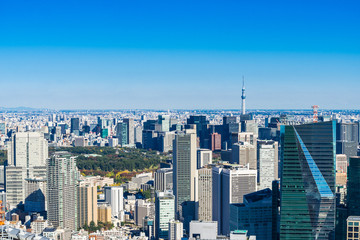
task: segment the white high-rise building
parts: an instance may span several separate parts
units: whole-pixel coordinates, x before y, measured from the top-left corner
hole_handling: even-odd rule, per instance
[[[189,238],[198,239],[216,239],[218,234],[217,223],[216,221],[191,221],[190,223]]]
[[[183,223],[179,221],[175,220],[171,220],[169,223],[169,229],[168,236],[168,240],[181,240],[183,237]]]
[[[212,169],[210,168],[203,168],[198,170],[197,187],[197,199],[198,203],[196,205],[196,219],[202,221],[212,221]]]
[[[117,187],[113,186],[115,187],[105,187],[105,202],[106,202],[111,205],[111,210],[112,216],[119,217],[124,209],[124,205],[123,194],[124,194],[123,187]]]
[[[188,129],[185,133],[181,133],[177,134],[174,141],[173,160],[173,187],[175,198],[175,208],[177,216],[181,217],[182,215],[181,205],[185,202],[191,201],[195,201],[195,192],[196,170],[197,157],[196,140],[196,131],[192,129]]]
[[[197,167],[198,169],[202,168],[202,167],[212,163],[212,151],[207,149],[198,149],[197,152]]]
[[[218,222],[218,228],[219,234],[225,235],[229,234],[230,205],[234,203],[243,203],[243,196],[249,193],[255,192],[257,189],[257,170],[250,170],[248,166],[247,167],[237,166],[228,166],[224,167],[218,166],[212,168],[213,176],[213,204],[212,208],[213,220]]]
[[[48,146],[47,142],[44,138],[43,134],[38,132],[17,132],[12,138],[8,145],[8,165],[12,165],[18,167],[24,167],[29,170],[31,167],[42,166],[46,166],[46,160],[48,157]]]
[[[8,156],[8,161],[5,167],[5,186],[10,207],[11,208],[15,208],[19,203],[24,203],[28,195],[25,191],[27,188],[25,179],[46,179],[46,160],[48,157],[48,145],[42,133],[36,132],[19,132],[13,135],[11,139],[7,144]]]
[[[257,159],[258,163],[257,162],[258,168],[258,177],[260,186],[259,190],[267,188],[272,188],[272,181],[278,179],[278,142],[274,141],[268,141],[264,140],[266,141],[258,141],[258,161]]]

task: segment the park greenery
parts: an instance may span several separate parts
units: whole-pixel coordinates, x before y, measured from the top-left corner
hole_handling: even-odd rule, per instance
[[[89,225],[87,224],[85,224],[82,228],[90,233],[95,232],[99,230],[100,231],[101,229],[108,230],[112,229],[115,226],[110,222],[108,222],[104,223],[99,221],[97,226],[94,221],[91,221]]]
[[[76,158],[77,166],[83,175],[97,175],[111,177],[115,179],[115,182],[120,183],[128,181],[138,172],[151,171],[157,169],[161,161],[165,160],[167,156],[163,154],[159,154],[158,152],[141,149],[129,148],[120,148],[102,147],[93,146],[89,147],[70,147],[50,148],[49,151],[50,154],[56,151],[67,151],[78,157]]]
[[[5,150],[0,150],[0,165],[3,165],[4,163],[7,159],[7,151]]]

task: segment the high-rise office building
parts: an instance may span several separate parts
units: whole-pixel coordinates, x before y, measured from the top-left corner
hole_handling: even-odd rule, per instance
[[[221,134],[215,132],[210,135],[211,140],[211,144],[210,149],[213,151],[220,151],[221,149]]]
[[[8,157],[7,164],[5,167],[5,185],[8,201],[10,208],[15,208],[20,202],[24,203],[26,198],[29,197],[25,194],[26,184],[26,179],[31,179],[38,178],[36,179],[46,178],[46,160],[48,157],[48,145],[42,134],[38,132],[20,132],[13,135],[7,146]]]
[[[336,126],[336,154],[345,154],[348,158],[352,156],[356,156],[357,154],[357,148],[359,141],[359,124],[357,123],[337,123]]]
[[[173,142],[175,138],[175,132],[159,132],[158,134],[158,138],[157,149],[162,152],[168,152],[173,150]]]
[[[338,172],[347,173],[348,163],[348,159],[346,155],[344,154],[336,154],[336,171]],[[354,156],[356,156],[355,154]]]
[[[106,202],[111,205],[111,210],[112,216],[117,217],[119,217],[121,212],[124,208],[124,204],[123,195],[124,194],[123,187],[114,186],[112,187],[106,187],[104,188],[105,196],[105,202]]]
[[[6,135],[6,124],[2,122],[0,122],[0,137],[2,135]]]
[[[207,149],[198,149],[197,152],[197,167],[198,169],[202,168],[202,167],[212,163],[212,151]]]
[[[347,235],[346,240],[360,240],[360,216],[349,216],[347,219]]]
[[[198,239],[217,239],[218,231],[217,227],[218,227],[216,221],[191,221],[190,223],[189,238]]]
[[[128,145],[133,146],[135,144],[134,139],[135,141],[134,132],[134,120],[131,118],[125,118],[124,117],[123,122],[127,124],[127,143]]]
[[[230,231],[241,230],[247,230],[250,235],[255,235],[257,240],[267,240],[272,238],[272,191],[268,188],[256,192],[245,195],[243,203],[235,204],[230,204]]]
[[[272,181],[277,180],[278,178],[278,143],[274,141],[258,141],[257,154],[257,158],[258,178],[260,187],[259,189],[271,188],[272,186]]]
[[[230,231],[229,227],[230,213],[230,204],[239,203],[243,203],[243,196],[250,193],[257,191],[257,170],[251,170],[247,167],[236,166],[224,167],[218,166],[212,168],[213,186],[212,191],[213,197],[212,199],[213,203],[212,207],[213,211],[213,221],[218,221],[218,228],[219,234],[227,235]]]
[[[203,168],[198,170],[197,194],[196,215],[197,215],[196,219],[202,221],[212,221],[212,169],[210,168]]]
[[[171,220],[169,223],[169,229],[168,236],[168,240],[181,240],[183,237],[183,223],[177,220]]]
[[[98,221],[101,222],[105,223],[107,222],[111,222],[111,216],[112,218],[111,210],[111,206],[109,204],[105,203],[106,204],[99,204],[98,207]]]
[[[199,136],[200,143],[200,147],[209,149],[210,147],[210,137],[209,133],[208,128],[209,121],[206,118],[206,116],[190,116],[189,120],[188,118],[187,120],[187,124],[190,125],[196,125],[196,133],[198,138]]]
[[[45,166],[48,155],[48,147],[47,142],[44,138],[43,134],[36,132],[19,132],[14,134],[7,146],[8,146],[8,165],[13,165],[19,167],[24,167],[27,169],[37,166]]]
[[[315,123],[293,126],[289,125],[281,127],[282,170],[281,175],[281,197],[280,230],[280,239],[334,239],[335,221],[335,137],[336,130],[334,121]]]
[[[71,133],[75,133],[79,134],[80,126],[80,122],[79,118],[71,118]]]
[[[175,210],[178,217],[182,218],[182,204],[186,202],[193,201],[195,200],[195,190],[196,168],[197,157],[196,150],[196,133],[192,130],[187,130],[186,133],[180,133],[176,135],[173,146],[174,146],[173,157],[173,187],[175,198]]]
[[[257,169],[257,156],[256,145],[249,144],[248,142],[241,142],[233,144],[232,149],[232,155],[231,162],[235,164],[238,164],[243,166],[248,165],[250,169]]]
[[[164,132],[168,132],[170,129],[170,116],[168,115],[159,115],[158,118],[158,122],[161,126],[161,131]]]
[[[168,225],[170,221],[175,219],[175,199],[174,195],[169,192],[156,192],[155,205],[155,233],[156,239],[167,239],[168,237],[169,225]]]
[[[236,132],[231,134],[231,144],[242,142],[246,142],[252,145],[256,146],[257,142],[257,136],[253,134],[255,133],[249,132]]]
[[[154,203],[146,201],[142,199],[137,199],[135,203],[135,208],[134,217],[135,223],[137,226],[144,227],[144,221],[146,217],[153,219],[155,214],[155,208]]]
[[[78,199],[77,192],[79,173],[76,164],[76,159],[67,152],[57,152],[47,160],[47,191],[48,201],[47,199],[48,207],[48,221],[55,227],[68,228],[72,230],[77,230],[78,225],[77,218],[77,197]]]
[[[173,170],[170,168],[160,168],[162,169],[158,169],[154,174],[154,185],[156,191],[160,191],[162,192],[168,190],[172,190],[173,188]]]
[[[360,157],[355,156],[349,158],[348,176],[347,187],[347,198],[348,216],[360,216],[360,203],[359,199],[360,193]]]
[[[119,140],[118,143],[120,146],[124,146],[128,145],[128,124],[124,122],[120,122],[118,123],[117,124],[116,131],[116,135]]]
[[[142,132],[143,130],[141,126],[138,126],[134,128],[134,139],[135,137],[134,141],[136,145],[136,143],[142,144]]]
[[[97,194],[97,187],[94,185],[79,182],[81,183],[78,187],[77,198],[77,206],[78,214],[77,212],[78,222],[78,227],[82,227],[86,224],[89,226],[92,221],[97,225],[98,219]]]
[[[47,190],[47,183],[45,175],[44,177],[39,177],[31,179],[27,178],[26,180],[25,178],[25,196],[26,196],[24,209],[26,213],[35,212],[42,214],[44,214],[46,210]]]

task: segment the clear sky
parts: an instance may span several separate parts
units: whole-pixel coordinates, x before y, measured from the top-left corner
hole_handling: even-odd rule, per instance
[[[328,109],[360,109],[360,1],[307,0],[265,1],[225,1],[202,1],[96,0],[27,1],[9,0],[0,2],[0,107],[14,107],[21,106],[41,108],[68,109],[116,109],[141,108],[162,109],[187,108],[232,109],[241,107],[241,78],[245,76],[248,108],[308,108],[315,104]]]

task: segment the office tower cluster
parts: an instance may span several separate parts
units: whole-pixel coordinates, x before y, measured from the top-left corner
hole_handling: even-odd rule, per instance
[[[318,117],[318,122],[313,122],[313,116],[307,111],[286,112],[282,111],[267,111],[247,112],[245,102],[245,86],[242,90],[242,111],[172,111],[145,111],[71,112],[41,113],[30,117],[25,114],[0,115],[0,149],[5,163],[0,168],[0,186],[4,187],[0,194],[0,222],[8,224],[2,234],[35,234],[29,239],[144,239],[256,239],[260,240],[311,239],[326,240],[359,238],[360,208],[360,159],[358,155],[360,115],[346,115],[333,112],[325,112]],[[87,153],[87,148],[108,151],[127,160],[127,154],[137,147],[146,162],[152,154],[159,156],[160,163],[144,170],[135,165],[133,172],[115,168],[113,172],[94,170],[95,176],[84,176],[88,172],[78,170],[78,160],[97,157]],[[82,153],[77,156],[71,153],[70,148]],[[88,166],[82,166],[86,171]]]

